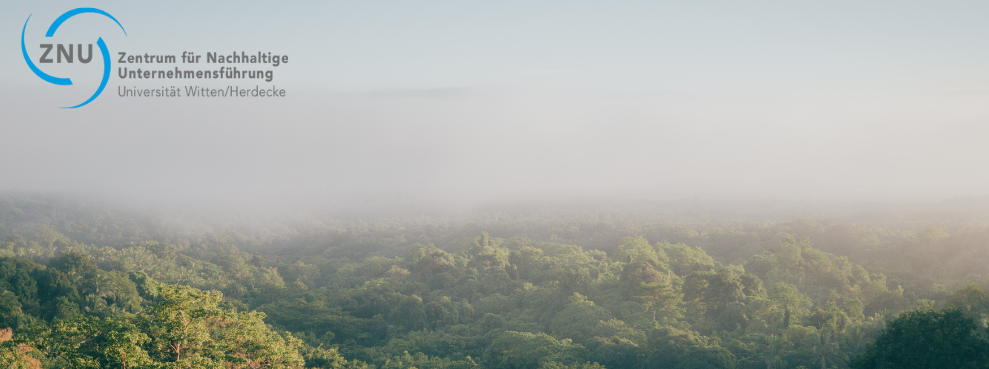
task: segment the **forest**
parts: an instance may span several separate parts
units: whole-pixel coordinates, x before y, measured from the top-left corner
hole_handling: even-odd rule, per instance
[[[969,198],[924,205],[843,205],[799,212],[800,204],[740,211],[743,206],[690,202],[639,203],[604,209],[581,205],[532,208],[504,207],[448,216],[420,216],[398,213],[375,217],[299,211],[275,216],[168,214],[84,198],[38,194],[0,193],[0,366],[12,368],[483,368],[495,369],[706,368],[989,368],[989,198]]]

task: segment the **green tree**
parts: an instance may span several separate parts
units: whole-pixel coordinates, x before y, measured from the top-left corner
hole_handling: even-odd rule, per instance
[[[153,364],[149,354],[143,347],[150,339],[133,324],[125,320],[87,316],[81,316],[73,320],[56,322],[41,341],[45,351],[60,362],[74,368],[127,368],[146,367]]]
[[[736,357],[728,350],[718,345],[716,341],[692,332],[679,330],[671,327],[661,327],[649,332],[649,346],[651,350],[646,362],[648,367],[667,368],[714,369],[732,369],[736,367],[737,363]]]
[[[808,314],[809,309],[812,305],[811,300],[804,295],[800,293],[799,289],[794,285],[786,283],[777,283],[768,292],[770,300],[774,303],[783,314],[782,320],[783,328],[787,327],[798,319]]]
[[[973,320],[964,316],[961,311],[952,309],[942,311],[928,310],[911,311],[903,313],[896,319],[888,323],[886,328],[868,348],[866,352],[856,358],[851,365],[853,369],[884,369],[888,368],[907,369],[951,368],[956,369],[972,369],[989,368],[989,343],[978,334],[976,325]]]
[[[946,305],[961,310],[965,315],[974,319],[984,327],[989,319],[989,291],[977,285],[971,284],[964,288],[953,293],[946,298]]]
[[[760,358],[766,363],[767,369],[785,369],[783,358],[790,353],[787,347],[792,344],[784,337],[780,337],[773,335],[769,339],[766,345],[766,349],[761,353]]]
[[[33,346],[21,340],[14,339],[12,329],[0,329],[0,367],[12,369],[40,369],[42,364],[38,357],[43,356]]]
[[[219,291],[203,292],[191,287],[161,284],[137,274],[140,284],[154,304],[149,310],[139,316],[137,325],[150,339],[144,346],[154,360],[180,367],[217,367],[240,368],[299,367],[305,363],[297,351],[302,342],[288,334],[280,335],[270,330],[263,322],[264,313],[258,312],[239,313],[233,310],[221,307],[222,295]]]
[[[832,301],[824,306],[824,308],[816,308],[812,314],[807,318],[807,322],[811,325],[823,330],[827,329],[833,332],[840,333],[844,332],[846,326],[848,325],[849,319],[846,313],[838,308]]]
[[[544,333],[535,333],[508,331],[500,334],[484,352],[483,359],[486,366],[493,369],[512,369],[535,368],[539,367],[541,363],[554,361],[562,363],[582,362],[586,351],[583,346],[574,344],[568,339],[558,340]]]
[[[580,363],[564,364],[554,361],[549,362],[544,362],[540,365],[539,369],[606,369],[605,367],[597,363],[589,363],[591,362]]]
[[[559,337],[569,338],[579,343],[585,343],[587,339],[591,338],[598,327],[599,322],[611,319],[611,314],[605,309],[599,306],[596,306],[594,302],[586,299],[586,297],[575,292],[568,299],[564,309],[557,314],[551,322],[550,327],[552,333]]]
[[[644,283],[640,285],[638,297],[646,311],[658,314],[659,318],[666,319],[677,319],[682,318],[682,312],[680,306],[683,294],[666,284],[655,282],[653,283]]]
[[[820,329],[817,333],[810,336],[813,359],[813,363],[821,365],[821,369],[826,369],[832,366],[843,366],[847,360],[847,356],[842,350],[832,331],[828,329]]]
[[[321,347],[315,347],[303,344],[300,348],[299,352],[304,357],[307,368],[332,369],[342,369],[346,367],[348,363],[342,356],[340,356],[336,348],[325,349]]]

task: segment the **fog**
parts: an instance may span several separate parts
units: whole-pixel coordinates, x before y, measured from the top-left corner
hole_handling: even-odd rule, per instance
[[[16,37],[29,13],[38,30],[64,10],[57,4],[35,9],[17,3],[2,13],[2,76],[6,88],[0,95],[0,190],[54,193],[83,193],[156,203],[246,204],[257,207],[330,205],[376,198],[413,198],[425,203],[453,204],[607,198],[665,200],[684,198],[759,200],[912,202],[987,195],[989,172],[982,169],[989,152],[988,26],[972,14],[985,14],[982,3],[931,8],[919,5],[858,8],[851,3],[835,3],[830,8],[769,5],[752,8],[630,5],[606,9],[577,4],[528,8],[522,4],[468,7],[433,3],[399,18],[402,9],[304,5],[275,10],[307,19],[318,10],[336,22],[298,24],[290,19],[269,20],[265,9],[239,10],[218,23],[232,27],[264,19],[278,25],[268,33],[166,32],[167,18],[134,5],[105,6],[127,27],[128,36],[102,36],[118,50],[181,54],[181,50],[270,50],[292,56],[290,62],[277,68],[274,84],[289,91],[286,99],[134,98],[117,96],[117,87],[157,88],[171,83],[112,79],[100,99],[81,109],[58,109],[87,93],[57,90],[35,78],[24,64]],[[67,73],[85,70],[54,65]],[[205,15],[187,14],[189,23]]]

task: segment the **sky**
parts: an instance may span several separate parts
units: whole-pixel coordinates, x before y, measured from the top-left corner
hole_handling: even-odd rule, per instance
[[[340,1],[210,3],[206,2],[6,1],[0,9],[0,127],[0,190],[103,193],[141,199],[249,202],[331,202],[354,196],[406,194],[448,201],[605,196],[658,199],[689,197],[763,199],[920,201],[989,194],[989,103],[989,3],[982,1],[844,1],[810,2],[774,1],[585,2],[581,1],[416,2]],[[186,81],[118,79],[117,63],[117,52],[182,56],[182,51],[287,55],[290,62],[273,68],[273,81]],[[91,44],[102,37],[114,59],[107,89],[88,106],[61,110],[88,98],[100,83],[102,61],[97,48],[93,64],[38,64],[48,74],[72,77],[73,86],[55,86],[33,75],[20,52],[22,28],[27,51],[37,64],[43,43]],[[199,86],[224,88],[229,85],[286,89],[285,98],[143,98],[118,96],[118,89]],[[51,39],[43,36],[49,24],[62,13],[78,7],[97,7],[116,17],[120,25],[93,13],[74,16]],[[190,64],[181,68],[212,69],[215,64]]]

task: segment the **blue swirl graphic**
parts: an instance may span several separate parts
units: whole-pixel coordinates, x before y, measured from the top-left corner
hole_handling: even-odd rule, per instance
[[[118,24],[126,36],[127,34],[122,25],[110,14],[102,10],[94,8],[78,8],[69,11],[63,14],[56,19],[49,28],[46,34],[46,37],[52,37],[59,26],[71,17],[79,14],[90,13],[94,13],[106,16]]]
[[[69,11],[61,15],[52,23],[47,32],[45,37],[52,37],[56,31],[65,21],[74,16],[80,14],[91,13],[103,15],[111,19],[119,26],[126,36],[127,34],[123,26],[110,14],[102,10],[94,8],[78,8]],[[31,60],[27,52],[24,39],[27,24],[31,17],[30,14],[22,29],[21,42],[22,53],[25,60],[29,67],[38,77],[47,82],[58,85],[72,85],[72,81],[68,78],[60,78],[49,75],[40,70]],[[99,96],[105,88],[109,79],[111,68],[111,62],[108,49],[101,37],[96,40],[103,58],[104,70],[102,81],[95,93],[86,101],[78,105],[70,107],[62,107],[69,109],[77,108],[85,105],[89,103]]]
[[[25,46],[24,37],[24,33],[26,29],[26,25],[30,18],[30,14],[22,29],[21,44],[22,48],[22,52],[25,60],[32,71],[38,76],[44,80],[50,83],[58,85],[71,85],[72,83],[69,78],[62,78],[54,77],[45,73],[35,66],[31,60],[28,54]]]
[[[102,54],[104,62],[104,74],[101,83],[98,88],[96,92],[90,98],[84,102],[78,105],[67,108],[77,108],[85,105],[89,103],[99,96],[104,89],[108,81],[110,75],[111,65],[110,59],[109,52],[102,38],[99,38],[97,42]]]

